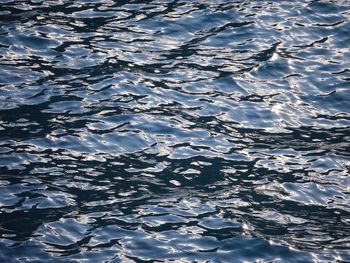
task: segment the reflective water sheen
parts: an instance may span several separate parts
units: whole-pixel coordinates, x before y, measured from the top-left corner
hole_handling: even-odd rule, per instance
[[[76,1],[62,0],[48,1],[38,0],[24,1],[0,0],[0,262],[156,262],[350,262],[350,0],[330,1],[269,1],[181,0],[127,1],[97,0]]]

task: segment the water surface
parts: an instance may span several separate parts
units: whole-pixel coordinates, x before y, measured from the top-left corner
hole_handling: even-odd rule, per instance
[[[350,1],[248,1],[200,0],[111,1],[107,0],[81,1],[22,1],[0,0],[0,262],[160,262],[169,260],[187,262],[350,262]]]

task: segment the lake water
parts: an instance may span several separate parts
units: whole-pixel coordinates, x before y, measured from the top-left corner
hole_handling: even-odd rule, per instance
[[[290,262],[350,262],[350,0],[331,1],[266,1],[182,0],[126,1],[94,0],[84,1],[0,0],[0,262]]]

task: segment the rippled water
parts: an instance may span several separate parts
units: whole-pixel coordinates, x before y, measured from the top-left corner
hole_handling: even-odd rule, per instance
[[[72,1],[64,0],[50,1],[34,0],[22,1],[0,0],[0,262],[147,262],[173,260],[177,262],[263,262],[270,261],[293,262],[350,262],[350,1],[249,1],[199,0],[112,1],[106,0]]]

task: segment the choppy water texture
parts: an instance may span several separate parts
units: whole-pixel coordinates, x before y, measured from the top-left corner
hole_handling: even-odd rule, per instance
[[[21,1],[1,0],[0,29],[0,262],[116,262],[148,262],[172,260],[176,262],[268,262],[350,262],[350,1],[226,1],[220,0],[90,1]]]

